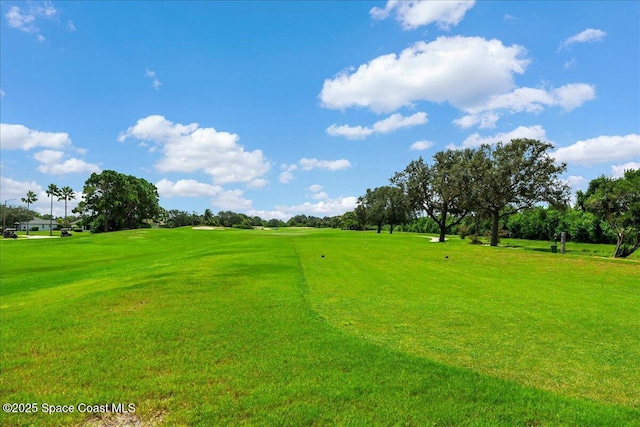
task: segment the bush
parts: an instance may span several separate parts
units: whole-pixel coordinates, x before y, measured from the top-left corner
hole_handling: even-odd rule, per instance
[[[461,239],[465,239],[465,237],[469,235],[469,227],[466,225],[462,224],[458,226],[458,234]]]

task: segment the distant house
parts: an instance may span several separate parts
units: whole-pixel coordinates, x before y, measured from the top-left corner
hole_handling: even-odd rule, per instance
[[[17,228],[18,231],[27,231],[27,225],[29,230],[31,230],[35,227],[37,227],[37,230],[50,231],[50,220],[48,219],[35,218],[28,222],[21,222]],[[57,230],[59,226],[56,220],[52,220],[52,226],[53,230]]]

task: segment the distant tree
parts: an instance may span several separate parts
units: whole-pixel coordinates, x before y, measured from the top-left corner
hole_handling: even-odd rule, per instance
[[[37,196],[34,192],[30,191],[29,190],[26,196],[27,197],[21,198],[22,202],[27,204],[27,210],[29,210],[30,204],[35,203],[38,199],[37,200]],[[27,220],[27,233],[25,234],[29,235],[29,220]]]
[[[392,234],[395,226],[407,223],[412,217],[412,209],[408,199],[401,189],[396,187],[388,187],[387,194],[388,200],[386,218],[386,222],[390,228],[390,234]]]
[[[403,191],[407,198],[408,205],[415,214],[425,213],[438,224],[440,233],[439,241],[444,242],[447,231],[452,227],[460,223],[473,208],[471,195],[472,187],[472,168],[471,164],[474,152],[470,149],[463,150],[450,150],[439,152],[434,155],[434,163],[431,167],[425,163],[422,158],[413,161],[401,172],[395,174],[390,181]]]
[[[157,218],[160,213],[157,188],[152,184],[143,179],[110,170],[106,170],[99,174],[93,173],[85,183],[83,191],[84,201],[79,204],[82,213],[86,218],[93,232],[122,230],[149,226],[148,222]]]
[[[64,200],[65,204],[65,218],[64,216],[65,227],[69,228],[67,213],[67,201],[70,200],[75,199],[75,194],[72,188],[68,186],[65,186],[58,190],[58,200]]]
[[[29,210],[22,206],[6,206],[6,207],[2,204],[0,204],[0,212],[2,212],[2,217],[6,225],[10,225],[8,226],[12,228],[15,223],[20,223],[27,222],[31,220],[35,217],[35,212]]]
[[[385,223],[387,210],[388,198],[386,190],[387,187],[378,187],[372,190],[370,189],[366,189],[366,194],[358,198],[357,204],[364,208],[364,212],[366,212],[366,222],[369,224],[375,225],[377,229],[377,233],[381,232],[382,227]],[[356,213],[357,218],[358,213]]]
[[[584,205],[587,210],[605,221],[616,234],[617,239],[614,257],[627,257],[640,248],[640,169],[627,170],[622,178],[615,179],[606,177],[596,178],[589,187],[591,193],[584,201]]]
[[[54,184],[49,184],[48,189],[47,187],[46,193],[50,198],[51,205],[50,208],[50,237],[53,233],[52,234],[53,227],[52,229],[53,216],[52,212],[53,208],[53,198],[55,197],[59,197],[60,193],[60,191],[58,187]]]
[[[367,219],[367,210],[364,199],[362,197],[358,199],[357,205],[354,211],[355,217],[357,221],[359,228],[364,231],[366,229]]]
[[[204,224],[208,225],[212,225],[213,218],[213,214],[211,210],[212,209],[206,208],[203,214],[203,220]]]
[[[567,203],[570,188],[559,180],[559,175],[566,170],[566,164],[556,165],[555,160],[547,153],[553,146],[548,143],[530,139],[514,139],[508,144],[499,143],[494,146],[483,145],[475,152],[472,169],[474,181],[472,186],[474,193],[472,197],[476,211],[486,215],[492,219],[491,238],[491,246],[496,246],[498,241],[499,220],[519,211],[530,208],[541,202],[547,202],[553,205],[560,206]]]

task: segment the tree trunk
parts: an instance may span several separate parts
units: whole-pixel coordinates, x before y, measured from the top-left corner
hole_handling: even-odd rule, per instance
[[[442,216],[441,221],[439,224],[440,226],[440,231],[439,242],[445,242],[445,237],[447,228],[446,224],[446,220],[447,214],[446,205],[445,205]]]
[[[393,232],[394,226],[393,224],[390,224],[390,234],[394,233]]]
[[[379,223],[377,225],[377,233],[379,234],[381,233],[382,225],[383,224]]]
[[[498,238],[499,216],[499,212],[500,211],[496,210],[492,212],[492,220],[493,218],[491,236],[491,241],[490,245],[493,246],[497,246],[498,242]]]
[[[442,226],[441,225],[440,230],[439,242],[445,242],[446,228],[446,226]]]

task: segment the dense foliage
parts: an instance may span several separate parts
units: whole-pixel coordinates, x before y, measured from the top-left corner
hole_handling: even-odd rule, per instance
[[[160,212],[157,189],[154,185],[143,179],[109,170],[106,170],[99,174],[93,173],[86,182],[83,190],[84,200],[80,202],[76,211],[82,213],[85,225],[89,226],[93,232],[111,231],[140,228],[147,226],[157,218]]]

